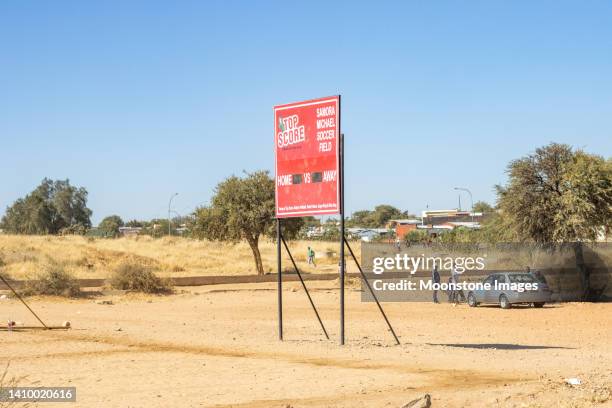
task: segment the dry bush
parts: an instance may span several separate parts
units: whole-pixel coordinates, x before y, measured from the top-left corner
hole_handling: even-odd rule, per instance
[[[14,376],[9,376],[10,360],[6,365],[3,372],[0,375],[0,389],[7,389],[22,386],[22,382],[27,379],[27,376],[16,377]],[[32,404],[27,402],[9,401],[4,401],[0,400],[0,408],[12,407],[17,406],[25,408],[33,406]]]
[[[350,289],[360,290],[362,289],[362,281],[360,277],[350,277],[346,276],[345,279],[345,288]],[[340,286],[340,280],[341,279],[337,278],[332,281],[332,283],[335,288],[339,288]],[[363,287],[365,287],[364,283]]]
[[[36,295],[46,295],[70,297],[75,297],[81,294],[78,281],[68,272],[65,269],[63,264],[52,261],[49,261],[43,265],[42,272],[38,274],[35,278],[26,281],[22,293],[27,296]]]
[[[110,286],[115,289],[126,290],[148,293],[169,293],[173,291],[169,281],[158,277],[151,268],[145,265],[133,262],[124,262],[118,266],[109,281]]]
[[[0,253],[0,275],[5,279],[10,281],[13,280],[11,276],[5,269],[6,264]]]

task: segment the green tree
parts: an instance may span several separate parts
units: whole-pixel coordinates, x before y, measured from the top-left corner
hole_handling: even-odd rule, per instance
[[[156,218],[149,221],[142,222],[142,226],[143,230],[139,234],[151,236],[155,238],[159,238],[168,235],[169,226],[167,218]],[[173,236],[176,232],[175,230],[176,226],[174,223],[170,226],[170,231]]]
[[[297,218],[285,218],[281,220],[282,232],[283,237],[286,241],[291,240],[297,239],[304,230],[305,222],[305,218],[295,217]],[[266,232],[265,235],[272,239],[275,243],[276,237],[276,221],[270,225],[270,226]],[[308,218],[315,218],[313,217],[305,217]]]
[[[303,225],[303,226],[308,227],[317,227],[321,225],[321,224],[320,220],[312,216],[308,216],[306,217],[302,217]]]
[[[387,224],[389,220],[396,218],[402,218],[405,214],[400,210],[390,205],[383,204],[375,207],[373,212],[371,216],[373,227],[377,227],[382,228]]]
[[[408,233],[404,235],[404,239],[405,243],[409,246],[413,244],[418,244],[427,242],[428,238],[428,234],[426,231],[420,230],[413,230],[408,232]]]
[[[360,210],[354,212],[351,217],[347,220],[346,225],[350,227],[369,227],[370,222],[370,218],[372,211],[366,210]]]
[[[481,228],[477,230],[472,230],[472,243],[492,243],[490,244],[515,242],[519,241],[519,237],[517,235],[515,230],[511,228],[510,229],[505,226],[503,219],[500,214],[494,212],[481,223]]]
[[[511,162],[508,167],[509,180],[506,186],[498,186],[498,204],[502,217],[501,227],[513,232],[520,241],[534,241],[538,243],[573,243],[577,267],[582,276],[583,300],[593,299],[590,283],[590,270],[585,265],[581,242],[595,240],[602,229],[608,231],[612,223],[612,162],[599,156],[586,153],[581,150],[574,150],[567,145],[553,143],[544,147],[536,149],[535,153]]]
[[[138,227],[142,228],[145,227],[145,222],[134,219],[132,220],[131,220],[126,223],[125,222],[125,226],[130,227]]]
[[[275,206],[274,181],[269,175],[267,171],[258,171],[251,173],[246,173],[244,177],[232,176],[218,184],[211,200],[211,205],[195,209],[192,232],[195,237],[213,240],[230,241],[236,242],[243,239],[247,241],[252,251],[256,269],[258,274],[262,275],[264,270],[258,245],[261,236],[273,234],[275,222]],[[283,225],[291,227],[283,228],[285,235],[299,231],[301,219],[296,219],[292,221],[283,220]]]
[[[473,210],[475,212],[479,212],[483,214],[488,214],[493,213],[494,209],[491,205],[484,201],[476,201],[478,202],[474,203]]]
[[[385,227],[389,220],[396,218],[404,218],[408,215],[395,207],[386,204],[382,204],[375,207],[373,211],[367,210],[363,210],[355,211],[352,215],[352,217],[347,220],[347,226],[354,227],[377,228],[381,228]]]
[[[24,234],[57,234],[63,231],[83,231],[91,227],[90,219],[92,212],[87,206],[88,191],[84,188],[72,186],[68,180],[59,180],[55,181],[45,178],[38,187],[26,196],[15,201],[7,210],[0,223],[0,227],[9,233]]]
[[[98,228],[105,236],[110,237],[117,237],[119,234],[119,228],[125,225],[120,216],[116,215],[112,215],[106,217],[99,223]]]
[[[612,224],[612,162],[599,156],[588,154],[580,150],[574,151],[567,145],[553,143],[536,150],[534,154],[512,161],[508,167],[509,180],[506,186],[497,186],[498,194],[498,205],[505,223],[504,227],[513,230],[520,240],[529,240],[541,243],[588,241],[595,240],[602,228],[609,228]]]

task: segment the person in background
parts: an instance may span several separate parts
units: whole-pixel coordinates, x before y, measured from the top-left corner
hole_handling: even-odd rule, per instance
[[[450,286],[449,291],[449,303],[454,303],[452,304],[456,305],[456,299],[457,295],[456,292],[457,292],[454,285],[456,284],[455,277],[454,269],[451,269],[451,274],[448,281]]]
[[[452,301],[455,305],[459,302],[459,298],[461,298],[461,301],[465,301],[465,296],[462,290],[454,289],[452,289],[451,293],[451,297],[450,301]],[[451,277],[450,282],[457,284],[459,283],[459,276],[460,274],[455,267],[451,271]]]
[[[440,283],[440,275],[437,268],[437,265],[434,265],[434,267],[432,271],[432,281],[435,285]],[[433,302],[437,304],[438,303],[440,303],[438,299],[438,290],[434,288],[433,293]]]
[[[449,303],[452,303],[454,298],[454,291],[452,288],[453,279],[452,274],[448,279],[449,289],[445,292],[447,292],[448,300]]]
[[[526,269],[528,269],[527,272],[534,276],[537,281],[545,285],[548,285],[547,281],[544,275],[541,271],[537,270],[531,271],[529,267]]]
[[[311,264],[315,267],[316,267],[315,260],[315,254],[314,250],[310,247],[308,247],[307,250],[307,257],[309,266]]]
[[[401,241],[398,236],[398,238],[396,238],[395,245],[399,253],[400,250],[401,252]]]

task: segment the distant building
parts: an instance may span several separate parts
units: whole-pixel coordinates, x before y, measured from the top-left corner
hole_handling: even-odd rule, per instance
[[[426,225],[439,225],[451,222],[481,222],[484,217],[483,213],[479,212],[462,211],[454,209],[456,210],[428,210],[422,211],[422,223]]]
[[[347,228],[348,235],[353,238],[359,239],[365,242],[370,242],[379,238],[385,237],[389,234],[389,230],[385,228],[361,228],[357,227],[355,228]]]
[[[387,228],[395,230],[396,237],[401,238],[411,231],[416,230],[418,225],[422,224],[421,220],[415,219],[396,219],[390,220],[387,224]]]
[[[447,225],[452,227],[453,229],[458,227],[462,227],[470,229],[479,229],[480,227],[480,223],[475,221],[474,222],[468,221],[462,221],[460,222],[448,222],[441,225]]]
[[[427,232],[430,236],[435,237],[442,233],[450,231],[452,231],[455,227],[451,225],[446,224],[442,224],[440,225],[419,225],[417,228],[418,230]]]
[[[483,214],[478,212],[474,212],[454,210],[428,210],[422,212],[422,219],[393,219],[388,222],[387,227],[394,230],[397,237],[401,239],[410,232],[417,230],[426,231],[431,235],[437,235],[446,231],[449,231],[459,227],[474,229],[480,228],[480,223],[483,219]]]
[[[125,236],[135,236],[139,234],[142,229],[141,227],[127,227],[123,226],[125,227],[119,227],[119,231],[120,235]]]
[[[305,232],[307,238],[319,238],[324,236],[325,230],[323,226],[311,226],[306,230],[306,234]]]

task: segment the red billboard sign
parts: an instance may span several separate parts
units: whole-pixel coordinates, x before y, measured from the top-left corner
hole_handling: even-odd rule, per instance
[[[274,123],[276,202],[276,216],[280,218],[335,214],[340,213],[339,184],[339,146],[340,124],[340,95],[277,106],[274,107]]]

